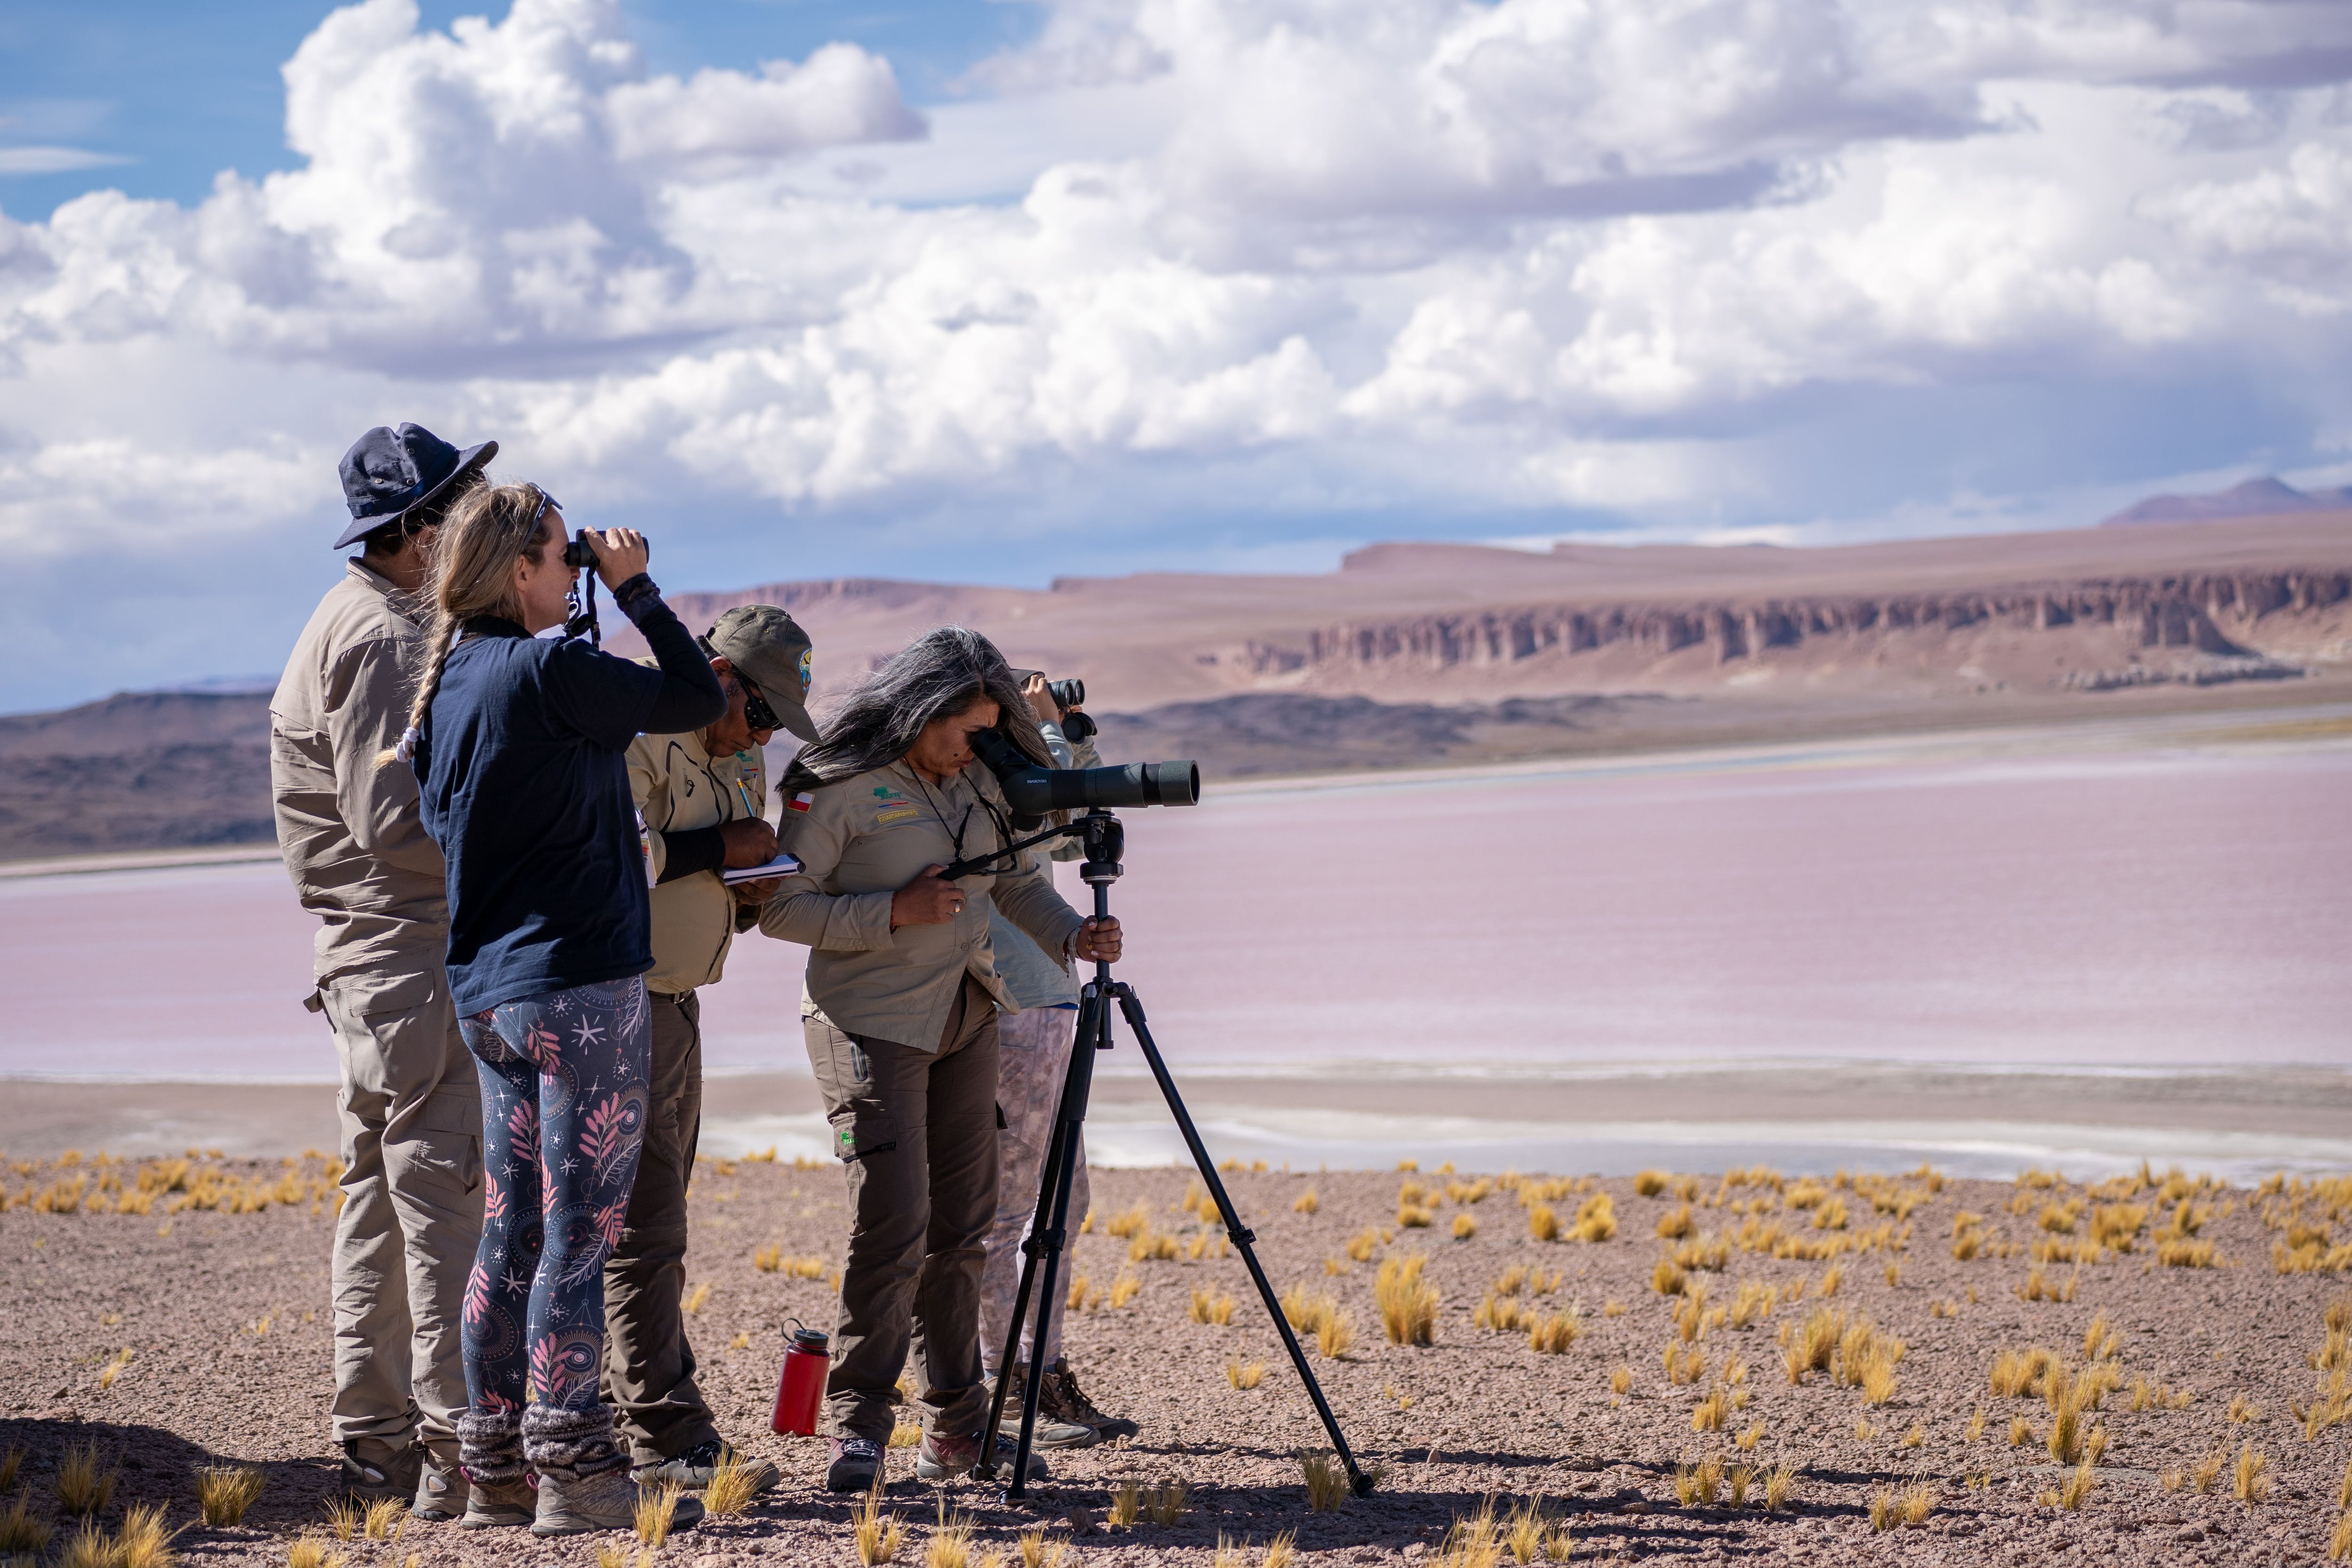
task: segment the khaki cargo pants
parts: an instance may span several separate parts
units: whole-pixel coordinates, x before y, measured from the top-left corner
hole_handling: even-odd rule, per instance
[[[482,1226],[480,1095],[473,1058],[464,1046],[438,955],[419,954],[406,964],[335,974],[321,983],[312,1004],[332,1027],[342,1077],[338,1100],[344,1203],[338,1216],[331,1267],[336,1389],[330,1414],[336,1442],[371,1436],[400,1448],[419,1435],[440,1460],[457,1464],[456,1419],[468,1408],[461,1342],[461,1309]]]
[[[686,1330],[681,1303],[688,1236],[688,1191],[694,1169],[703,1095],[698,998],[692,991],[675,995],[649,990],[650,1089],[642,1152],[622,1232],[604,1271],[607,1341],[603,1388],[637,1468],[655,1465],[719,1437],[709,1410],[695,1379],[698,1365]]]
[[[979,1300],[984,1242],[996,1199],[998,1038],[994,1004],[968,979],[936,1052],[845,1033],[810,1005],[803,1014],[806,1043],[836,1148],[846,1162],[852,1215],[826,1392],[824,1427],[831,1436],[865,1437],[887,1445],[896,1422],[895,1384],[911,1352],[917,1373],[916,1405],[928,1428],[950,1436],[977,1433],[985,1423],[987,1401],[979,1350]]]

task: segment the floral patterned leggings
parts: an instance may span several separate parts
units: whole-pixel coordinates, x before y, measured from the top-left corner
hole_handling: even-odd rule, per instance
[[[543,1474],[584,1476],[617,1467],[626,1458],[611,1441],[611,1415],[598,1394],[604,1346],[604,1267],[622,1231],[640,1153],[647,1108],[651,1028],[644,981],[635,977],[537,994],[461,1020],[463,1039],[477,1058],[484,1104],[484,1232],[464,1300],[463,1348],[470,1408],[459,1432],[467,1472],[485,1481],[519,1476],[523,1459]]]

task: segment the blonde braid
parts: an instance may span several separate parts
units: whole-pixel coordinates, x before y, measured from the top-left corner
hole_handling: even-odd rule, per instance
[[[472,489],[451,508],[435,544],[427,590],[431,611],[428,634],[434,651],[411,708],[408,723],[397,743],[377,754],[378,767],[394,761],[412,762],[425,721],[465,622],[478,616],[517,613],[511,602],[513,563],[527,554],[535,563],[542,560],[547,531],[541,521],[545,494],[534,484],[511,484]]]
[[[436,607],[431,630],[435,647],[425,677],[413,701],[406,727],[395,745],[379,752],[374,762],[379,768],[395,760],[404,763],[412,763],[421,730],[442,679],[448,658],[458,639],[459,623]]]

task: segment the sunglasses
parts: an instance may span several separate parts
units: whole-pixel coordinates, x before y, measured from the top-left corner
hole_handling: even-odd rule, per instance
[[[736,676],[745,693],[745,719],[751,729],[772,731],[782,728],[780,720],[755,683],[738,672]]]

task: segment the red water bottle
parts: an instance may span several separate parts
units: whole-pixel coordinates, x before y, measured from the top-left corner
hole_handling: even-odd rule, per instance
[[[829,1338],[823,1331],[795,1326],[783,1358],[771,1426],[774,1433],[815,1436],[829,1368]]]

